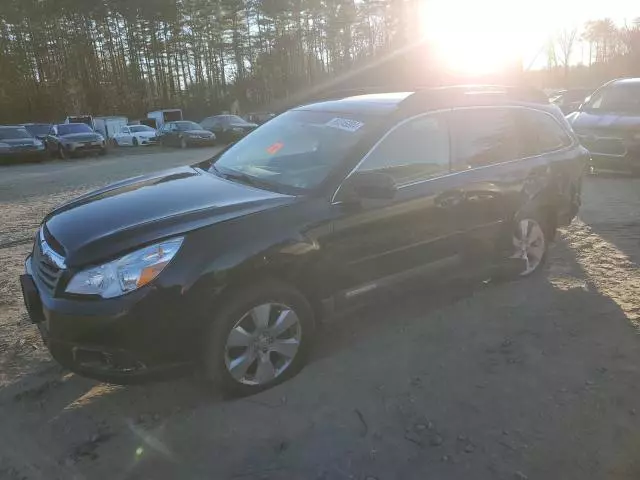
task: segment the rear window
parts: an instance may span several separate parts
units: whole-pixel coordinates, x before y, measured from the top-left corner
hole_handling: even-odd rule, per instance
[[[40,124],[36,125],[26,125],[24,128],[33,135],[47,135],[51,129],[51,125],[47,124]]]

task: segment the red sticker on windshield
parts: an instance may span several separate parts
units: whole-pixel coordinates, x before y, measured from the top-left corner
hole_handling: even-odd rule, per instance
[[[273,144],[266,149],[267,152],[272,155],[275,154],[284,147],[284,144],[280,142],[277,142]]]

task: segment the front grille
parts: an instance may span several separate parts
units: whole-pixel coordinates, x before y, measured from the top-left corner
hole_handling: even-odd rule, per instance
[[[619,138],[603,137],[581,137],[582,143],[591,153],[598,154],[609,155],[624,156],[626,153],[626,147],[623,140]]]
[[[45,287],[49,294],[53,294],[60,278],[64,270],[64,260],[62,256],[58,254],[46,240],[42,230],[41,230],[35,243],[33,251],[32,262],[33,273]]]

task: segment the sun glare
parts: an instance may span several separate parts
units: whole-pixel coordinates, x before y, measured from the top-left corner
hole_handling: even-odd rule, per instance
[[[533,31],[535,24],[522,9],[522,3],[511,0],[433,0],[422,2],[420,12],[425,37],[433,46],[438,59],[450,70],[470,74],[484,74],[503,70],[521,64],[535,42],[539,42],[539,32]]]

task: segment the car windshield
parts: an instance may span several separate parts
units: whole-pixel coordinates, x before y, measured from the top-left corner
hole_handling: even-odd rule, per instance
[[[180,122],[176,122],[175,124],[177,128],[177,130],[181,131],[198,130],[202,130],[202,127],[198,124],[194,122],[187,121],[184,121]]]
[[[0,140],[7,140],[28,138],[32,138],[32,135],[23,127],[0,127]]]
[[[235,175],[239,174],[269,186],[295,192],[301,192],[312,189],[324,181],[333,169],[344,160],[348,153],[371,127],[372,120],[361,115],[316,111],[294,110],[281,115],[253,132],[220,155],[212,166],[212,170],[224,175]]]
[[[604,88],[593,96],[593,97],[587,105],[585,109],[597,111],[623,113],[631,113],[636,114],[640,113],[640,84],[614,84]]]
[[[139,125],[135,126],[131,126],[129,130],[133,133],[148,132],[152,132],[155,130],[150,127],[143,125]]]
[[[47,135],[51,129],[51,125],[47,124],[36,124],[32,125],[26,125],[24,128],[33,135]]]
[[[57,126],[59,136],[60,135],[65,135],[79,133],[93,133],[93,131],[88,125],[80,123],[72,123],[70,124],[61,124]]]

